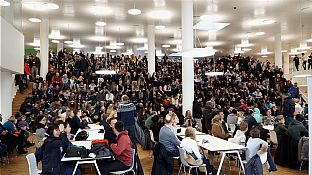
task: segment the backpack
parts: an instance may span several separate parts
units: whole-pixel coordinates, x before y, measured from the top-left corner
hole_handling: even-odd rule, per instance
[[[153,148],[153,144],[151,140],[150,131],[147,129],[145,129],[144,132],[144,141],[142,145],[141,143],[142,149],[148,150]]]
[[[65,156],[66,157],[76,157],[87,158],[88,156],[88,150],[83,146],[79,146],[70,144],[67,149]]]

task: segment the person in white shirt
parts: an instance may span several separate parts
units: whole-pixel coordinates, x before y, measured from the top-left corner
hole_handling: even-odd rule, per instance
[[[295,105],[295,113],[300,114],[303,112],[303,109],[299,102],[301,100],[297,99],[294,99]]]
[[[235,136],[234,134],[234,138],[229,138],[228,141],[234,143],[242,145],[245,145],[246,139],[245,133],[248,129],[248,124],[246,122],[242,121],[239,126],[239,130],[237,130]]]
[[[206,171],[210,174],[215,174],[216,170],[212,167],[209,161],[204,155],[200,153],[199,148],[196,141],[195,129],[191,127],[187,127],[185,131],[185,137],[182,141],[180,146],[186,151],[186,154],[185,159],[189,164],[194,165],[201,165],[204,163],[206,166]]]
[[[260,156],[261,155],[267,152],[268,147],[268,143],[260,138],[260,130],[256,128],[252,128],[254,129],[251,129],[250,134],[251,137],[249,138],[247,142],[246,159],[248,161],[254,156],[257,154]]]

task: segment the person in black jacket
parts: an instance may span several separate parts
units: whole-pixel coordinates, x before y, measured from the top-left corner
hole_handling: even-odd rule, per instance
[[[104,139],[107,139],[109,144],[114,143],[116,143],[116,136],[114,132],[113,133],[113,128],[114,128],[116,121],[117,123],[117,118],[113,117],[112,118],[108,118],[106,121],[106,125],[105,123],[104,128],[105,130]]]
[[[290,93],[285,93],[284,95],[285,99],[284,97],[283,112],[283,114],[285,118],[285,125],[288,126],[292,121],[294,116],[295,108],[295,104],[292,99]]]
[[[72,128],[71,130],[71,134],[76,134],[79,129],[84,129],[84,127],[81,122],[80,115],[81,117],[81,111],[79,110],[74,110],[73,113],[74,113],[74,117],[70,120],[70,127]]]
[[[67,135],[65,131],[64,124],[60,124],[58,125],[52,124],[54,125],[49,126],[47,132],[48,136],[44,142],[43,146],[44,152],[43,150],[42,169],[42,174],[45,175],[61,175],[66,174],[65,172],[65,168],[62,163],[61,160],[62,158],[61,147],[67,147],[70,143],[67,137]]]

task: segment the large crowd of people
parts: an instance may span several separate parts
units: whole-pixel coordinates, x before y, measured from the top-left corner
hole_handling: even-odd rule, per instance
[[[235,56],[225,56],[218,58],[207,58],[196,61],[194,65],[194,78],[195,86],[193,108],[188,110],[184,116],[182,112],[182,63],[180,59],[170,59],[166,56],[161,59],[156,58],[156,71],[151,76],[147,70],[147,57],[128,56],[124,55],[116,56],[107,55],[98,57],[92,54],[75,53],[71,54],[64,48],[55,55],[49,54],[49,70],[45,78],[38,76],[40,61],[36,56],[28,56],[25,60],[25,75],[17,75],[16,82],[22,92],[28,84],[27,75],[33,83],[32,93],[21,106],[20,112],[13,116],[0,127],[0,157],[6,157],[5,148],[10,154],[18,145],[18,152],[22,154],[27,152],[23,149],[33,145],[27,140],[30,132],[36,132],[40,145],[46,144],[56,151],[45,153],[42,161],[44,165],[42,170],[48,173],[53,169],[61,173],[67,172],[71,175],[72,165],[63,165],[60,161],[62,153],[57,148],[68,146],[69,141],[78,130],[86,128],[89,123],[102,123],[105,128],[105,137],[109,142],[117,160],[110,167],[109,171],[121,167],[125,169],[130,166],[131,148],[136,148],[136,131],[135,124],[138,123],[140,127],[152,130],[155,141],[163,145],[169,156],[179,156],[177,146],[180,145],[189,150],[195,149],[190,139],[194,139],[191,130],[187,130],[189,141],[180,141],[174,133],[174,126],[183,125],[193,127],[201,131],[227,140],[252,146],[246,156],[248,160],[254,156],[261,145],[260,152],[268,148],[262,143],[267,143],[269,131],[261,126],[266,125],[274,125],[278,138],[278,148],[275,155],[276,163],[298,169],[298,161],[291,155],[279,162],[284,151],[298,149],[298,144],[300,137],[307,134],[307,106],[302,107],[300,90],[297,84],[285,79],[282,70],[268,62],[262,62],[251,57]],[[197,150],[193,150],[196,156],[206,163],[208,172],[214,172],[209,163]],[[114,70],[118,73],[111,75],[100,75],[95,72],[102,69]],[[225,74],[221,76],[208,76],[204,74],[210,71],[221,71]],[[108,172],[108,167],[103,165],[99,167],[103,174]],[[49,164],[51,160],[60,164]],[[119,142],[125,142],[121,149]]]

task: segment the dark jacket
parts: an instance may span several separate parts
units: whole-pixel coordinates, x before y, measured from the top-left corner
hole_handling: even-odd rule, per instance
[[[70,123],[69,123],[71,128],[71,132],[69,133],[74,134],[76,134],[79,128],[82,129],[84,129],[84,127],[81,123],[79,118],[77,118],[79,117],[75,115],[70,121]]]
[[[287,134],[289,136],[288,139],[288,162],[287,160],[288,166],[289,168],[298,169],[299,169],[300,165],[300,163],[298,160],[298,145],[299,141],[302,136],[308,136],[308,131],[304,126],[302,123],[297,120],[294,120],[289,124]]]
[[[109,143],[109,144],[114,143],[116,143],[116,136],[113,131],[111,127],[107,124],[108,125],[104,125],[105,132],[104,139],[107,139]]]
[[[152,169],[152,175],[171,175],[173,170],[174,162],[173,158],[169,156],[164,146],[160,143],[156,144],[153,150],[154,160],[153,166]]]
[[[130,126],[134,126],[135,124],[135,118],[137,118],[137,113],[135,105],[132,103],[123,103],[118,106],[117,113],[118,120],[123,122],[125,127]]]
[[[286,133],[287,129],[286,126],[280,123],[279,123],[275,125],[274,131],[275,131],[277,136],[278,144],[280,144],[283,137]]]
[[[257,154],[251,158],[245,165],[245,174],[248,175],[255,175],[253,174],[259,175],[263,175],[263,169],[261,161],[259,156]],[[273,171],[277,171],[277,168],[273,160],[272,156],[270,152],[270,149],[268,149],[267,154],[267,162],[269,166],[269,172]]]
[[[200,104],[197,100],[194,100],[193,103],[193,117],[196,118],[202,118],[203,114]]]
[[[284,99],[283,110],[283,115],[286,117],[293,117],[293,116],[295,109],[295,105],[292,101],[292,98],[290,97],[288,97]]]
[[[69,141],[66,133],[62,133],[59,138],[57,138],[50,136],[44,141],[44,149],[42,163],[42,175],[61,175],[65,174],[65,170],[62,161],[61,163],[62,154],[60,148],[63,147],[63,148],[68,146],[70,142]]]

